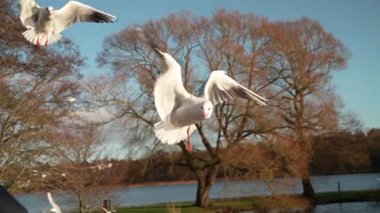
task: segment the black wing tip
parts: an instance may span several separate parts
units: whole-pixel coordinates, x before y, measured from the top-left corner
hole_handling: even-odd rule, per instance
[[[162,51],[160,47],[156,43],[152,41],[148,41],[148,44],[158,55],[163,56],[164,56],[164,51]]]
[[[162,55],[163,55],[163,52],[156,46],[152,46],[153,49],[157,54]]]
[[[113,23],[117,22],[119,18],[115,16],[114,16],[104,13],[96,11],[95,11],[90,15],[89,20],[89,21],[99,23]]]
[[[265,103],[270,101],[269,100],[257,94],[256,94],[252,91],[240,85],[238,87],[234,87],[232,88],[232,92],[237,96],[244,99],[249,100],[251,100],[259,105],[263,106],[267,106],[269,104]]]

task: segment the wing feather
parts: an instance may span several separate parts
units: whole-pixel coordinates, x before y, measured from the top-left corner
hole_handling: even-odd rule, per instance
[[[60,32],[75,23],[80,22],[85,22],[106,23],[115,22],[117,19],[117,17],[96,9],[90,6],[80,3],[76,1],[70,1],[63,7],[61,9],[56,11],[56,19],[58,24],[56,26],[56,31]]]
[[[204,91],[204,97],[208,100],[214,104],[218,104],[233,98],[240,97],[240,98],[249,99],[254,101],[261,105],[266,105],[267,99],[255,93],[241,85],[231,78],[226,75],[225,71],[221,70],[217,70],[212,72],[205,86]]]
[[[37,21],[38,12],[40,8],[40,6],[33,0],[20,0],[21,11],[20,12],[20,19],[23,25],[28,28],[31,28],[35,26],[35,22]]]
[[[181,73],[181,68],[177,61],[173,58],[170,54],[159,51],[165,62],[167,66],[167,69],[162,71],[156,82],[154,87],[154,91],[155,105],[160,118],[164,121],[168,115],[172,112],[175,107],[180,105],[186,98],[190,96],[190,95],[185,89],[183,85]]]
[[[155,105],[158,113],[162,121],[163,120],[167,117],[166,116],[170,114],[174,107],[175,103],[175,91],[173,85],[169,84],[168,84],[167,80],[168,78],[163,77],[159,77],[156,82],[155,84],[154,91]]]

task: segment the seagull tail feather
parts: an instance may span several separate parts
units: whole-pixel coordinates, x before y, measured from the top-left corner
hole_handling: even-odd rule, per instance
[[[175,144],[180,142],[183,140],[187,140],[187,131],[189,127],[189,126],[186,126],[177,128],[173,128],[171,125],[161,121],[161,122],[156,123],[154,126],[154,131],[156,136],[162,143],[167,144]],[[190,125],[189,136],[196,128],[196,125]]]
[[[44,45],[46,46],[56,42],[62,38],[62,35],[59,33],[40,33],[36,32],[34,28],[33,28],[26,30],[23,34],[24,38],[35,45],[39,46]]]

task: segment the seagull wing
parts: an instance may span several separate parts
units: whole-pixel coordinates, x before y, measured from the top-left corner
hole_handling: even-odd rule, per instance
[[[60,208],[53,199],[50,192],[47,192],[48,199],[52,207],[52,210],[50,211],[53,211],[57,213],[62,213],[61,209]]]
[[[185,89],[183,85],[181,74],[181,68],[177,61],[173,58],[170,54],[162,52],[156,49],[157,52],[161,55],[167,66],[167,69],[162,71],[155,84],[154,89],[155,106],[160,117],[163,121],[172,111],[176,105],[180,105],[181,101],[190,96],[190,95]]]
[[[268,105],[264,102],[268,101],[267,99],[255,93],[241,85],[231,78],[227,76],[225,71],[218,70],[212,72],[205,86],[204,91],[204,98],[216,105],[224,101],[238,97],[252,100],[256,102],[261,105]]]
[[[56,28],[57,32],[61,32],[73,24],[79,22],[88,22],[105,23],[116,22],[117,17],[111,15],[87,5],[80,3],[76,1],[70,1],[63,7],[59,10],[56,11]]]
[[[37,22],[38,14],[40,7],[34,0],[20,0],[21,11],[20,12],[20,19],[23,25],[28,28],[31,28],[35,26],[35,22]]]

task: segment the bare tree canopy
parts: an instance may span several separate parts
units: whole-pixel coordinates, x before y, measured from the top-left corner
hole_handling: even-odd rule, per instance
[[[279,97],[277,106],[283,114],[284,127],[290,129],[293,133],[299,131],[303,134],[314,133],[319,133],[338,128],[338,111],[340,102],[331,85],[332,72],[345,68],[347,59],[349,54],[345,47],[335,38],[329,33],[324,31],[318,22],[305,18],[292,22],[280,22],[266,26],[270,29],[270,38],[271,42],[269,50],[271,57],[267,64],[269,70],[274,79],[273,86],[276,90]],[[301,133],[297,133],[298,139],[303,141]]]
[[[55,126],[62,121],[63,117],[69,114],[70,104],[66,101],[67,97],[73,97],[79,94],[78,80],[81,76],[79,70],[83,64],[83,60],[79,53],[78,49],[70,40],[65,40],[53,47],[41,49],[28,44],[22,37],[20,33],[23,28],[13,10],[14,6],[10,1],[0,0],[0,11],[2,15],[0,19],[0,99],[0,178],[11,190],[22,179],[27,179],[28,167],[36,163],[41,156],[47,152],[47,143],[55,130]]]
[[[100,159],[98,127],[103,125],[123,131],[123,139],[129,148],[139,146],[129,158],[146,157],[124,164],[125,171],[116,171],[117,175],[137,171],[136,179],[157,165],[171,169],[172,174],[177,174],[186,169],[192,172],[187,178],[196,178],[198,183],[195,205],[201,207],[210,206],[209,193],[218,175],[225,177],[258,178],[267,181],[280,176],[301,176],[305,195],[311,196],[314,192],[309,176],[311,166],[316,170],[323,173],[324,169],[315,164],[332,165],[318,158],[327,155],[342,158],[337,152],[326,150],[330,147],[345,147],[342,153],[350,151],[351,146],[364,152],[367,146],[351,141],[345,145],[346,137],[354,137],[358,141],[367,140],[360,131],[362,126],[355,114],[343,112],[344,106],[331,81],[334,72],[344,70],[351,55],[343,44],[316,21],[306,18],[290,21],[274,22],[259,16],[220,9],[209,17],[197,17],[187,11],[137,25],[129,26],[105,39],[97,58],[99,67],[111,71],[103,76],[96,76],[86,82],[81,81],[80,69],[85,65],[77,46],[67,39],[62,39],[55,44],[45,48],[34,47],[21,34],[25,29],[15,12],[16,3],[8,0],[0,0],[0,99],[0,180],[12,191],[50,189],[61,189],[72,190],[79,199],[79,209],[83,212],[91,208],[87,195],[91,192],[90,188],[101,183],[111,171],[112,164],[104,165]],[[172,55],[181,67],[184,87],[189,93],[199,95],[204,89],[207,78],[213,70],[225,70],[226,74],[248,89],[269,99],[268,106],[261,106],[253,101],[236,98],[217,104],[211,119],[195,124],[197,134],[191,135],[195,146],[194,152],[189,152],[183,140],[174,146],[162,145],[153,134],[154,124],[160,121],[153,95],[154,86],[165,65],[159,56],[153,50],[152,45]],[[370,167],[370,161],[380,161],[376,156],[376,134],[372,132],[368,143],[375,150],[368,155],[362,154],[353,155],[357,161],[356,166]],[[92,113],[105,116],[93,122],[82,121],[79,117],[87,113],[83,109],[89,109]],[[347,134],[335,134],[343,131],[356,132]],[[174,166],[183,167],[175,172]]]
[[[208,74],[213,70],[226,70],[230,76],[248,88],[271,99],[269,107],[260,107],[249,101],[237,100],[223,103],[215,108],[215,122],[204,122],[197,125],[200,146],[198,148],[207,152],[208,156],[187,153],[184,143],[179,143],[188,167],[195,173],[198,180],[198,189],[196,205],[204,207],[209,205],[208,194],[219,166],[230,161],[243,160],[244,156],[234,156],[228,153],[236,153],[237,149],[233,145],[249,142],[261,142],[268,141],[275,146],[280,143],[288,144],[295,142],[297,146],[305,143],[306,137],[337,130],[339,126],[341,103],[331,84],[332,72],[345,68],[349,53],[339,40],[324,30],[318,22],[307,18],[284,22],[270,22],[266,18],[218,9],[211,18],[197,17],[187,12],[173,14],[159,20],[153,20],[143,24],[128,27],[104,41],[103,49],[98,56],[99,65],[113,70],[115,82],[112,87],[102,86],[105,90],[97,90],[95,85],[90,91],[94,97],[101,97],[101,101],[94,100],[99,106],[117,109],[118,118],[124,119],[129,127],[133,126],[128,133],[134,140],[155,142],[151,125],[159,120],[153,104],[153,86],[162,65],[150,46],[155,45],[174,56],[181,66],[185,88],[190,92],[199,92]],[[303,176],[307,170],[308,157],[294,157],[287,158],[284,169],[277,170]],[[299,152],[308,155],[307,147],[302,145],[293,152],[283,152],[284,148],[275,148],[277,155],[285,156]],[[120,84],[125,86],[124,91],[115,93],[114,88],[120,88]],[[293,163],[302,161],[306,164],[290,167]],[[237,170],[248,171],[240,166]],[[119,76],[125,76],[123,82]]]

